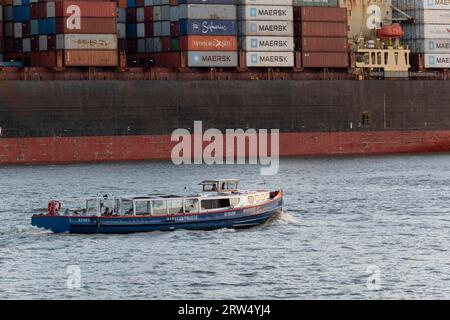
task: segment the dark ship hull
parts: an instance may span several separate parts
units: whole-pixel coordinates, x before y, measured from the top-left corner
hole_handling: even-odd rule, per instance
[[[440,152],[450,151],[450,81],[441,80],[368,80],[364,81],[344,80],[278,80],[172,81],[168,80],[136,81],[6,81],[0,81],[0,164],[61,163],[139,160],[169,160],[175,142],[171,142],[171,133],[178,128],[193,129],[194,121],[203,121],[203,129],[216,128],[223,132],[227,129],[280,129],[280,156],[289,156]]]

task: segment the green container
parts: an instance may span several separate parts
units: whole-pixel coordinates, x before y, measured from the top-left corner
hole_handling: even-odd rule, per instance
[[[180,46],[179,39],[177,38],[172,38],[171,41],[171,51],[180,51]]]

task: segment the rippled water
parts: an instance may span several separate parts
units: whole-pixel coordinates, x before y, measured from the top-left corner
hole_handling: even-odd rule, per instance
[[[396,298],[450,298],[450,257],[449,253],[450,209],[450,155],[445,155],[290,159],[282,161],[279,175],[262,180],[257,166],[188,166],[176,167],[169,163],[146,163],[86,165],[5,167],[0,169],[0,298],[55,298],[120,299],[275,298],[291,299]],[[239,177],[246,188],[283,188],[286,192],[284,213],[271,223],[253,229],[240,231],[224,230],[205,232],[182,231],[125,235],[87,235],[53,234],[30,227],[30,216],[36,210],[45,207],[49,199],[94,195],[98,193],[135,194],[155,192],[187,192],[196,189],[195,182],[214,177]],[[81,269],[81,289],[67,289],[67,268],[75,264]],[[369,276],[368,269],[380,271],[381,288],[367,286]]]

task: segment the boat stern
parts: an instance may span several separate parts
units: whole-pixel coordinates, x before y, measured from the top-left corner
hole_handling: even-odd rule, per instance
[[[70,229],[70,217],[66,216],[50,215],[33,215],[31,219],[31,224],[36,227],[46,229],[56,233],[68,232]]]

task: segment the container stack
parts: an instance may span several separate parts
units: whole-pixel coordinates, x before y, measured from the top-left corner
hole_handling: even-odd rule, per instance
[[[280,0],[276,1],[268,0],[240,0],[239,13],[239,24],[240,48],[244,52],[246,67],[294,67],[294,41],[293,18],[293,4],[292,0]]]
[[[131,56],[136,56],[136,54],[142,54],[155,51],[162,52],[163,46],[156,46],[153,38],[155,34],[154,27],[158,28],[157,32],[160,45],[162,42],[167,43],[168,39],[170,44],[170,8],[168,0],[147,1],[141,0],[127,0],[127,12],[126,16],[127,26],[127,53]],[[164,48],[164,49],[168,49],[167,44]],[[162,30],[164,25],[164,31]]]
[[[126,31],[126,24],[127,18],[126,20],[127,8],[127,0],[118,0],[117,3],[116,17],[117,21],[117,35],[118,47],[119,51],[125,52],[126,50],[126,45],[127,38]]]
[[[0,62],[3,62],[4,60],[3,52],[4,50],[4,34],[3,15],[3,4],[4,3],[0,2]]]
[[[4,16],[8,30],[6,41],[6,49],[10,58],[22,61],[25,66],[40,67],[54,67],[58,66],[77,67],[108,67],[117,66],[118,62],[116,7],[116,1],[69,1],[63,0],[57,1],[35,0],[13,0],[12,6],[5,6],[5,12]]]
[[[234,0],[179,0],[179,17],[180,35],[179,40],[180,50],[187,53],[187,65],[190,67],[238,67],[238,42],[236,30],[237,18],[237,8]]]
[[[424,68],[450,68],[450,1],[408,0],[394,0],[393,4],[415,19],[415,23],[403,25],[405,33],[404,40],[409,46],[413,54],[423,56]]]
[[[322,6],[294,6],[294,22],[296,50],[301,51],[301,63],[303,68],[347,68],[349,65],[349,58],[347,50],[347,11],[345,8]],[[295,1],[294,5],[297,4],[305,4],[307,1]]]
[[[127,12],[127,50],[129,57],[129,61],[151,61],[151,65],[157,67],[237,67],[237,49],[236,6],[233,0],[171,0],[137,1],[129,0]]]

